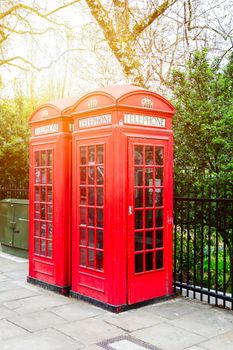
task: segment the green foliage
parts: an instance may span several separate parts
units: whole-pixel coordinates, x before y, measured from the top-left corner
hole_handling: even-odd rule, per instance
[[[233,182],[233,77],[233,53],[223,72],[215,65],[209,63],[207,56],[207,51],[196,52],[187,65],[185,71],[177,70],[173,72],[170,84],[173,91],[176,113],[174,119],[175,153],[175,179],[177,183],[188,181],[198,183],[203,182],[203,178],[220,179],[228,182]]]
[[[28,184],[29,161],[28,160],[28,142],[29,138],[28,117],[31,110],[30,104],[21,96],[14,99],[5,101],[1,100],[0,103],[0,126],[1,124],[0,133],[0,184],[19,184],[27,186]]]

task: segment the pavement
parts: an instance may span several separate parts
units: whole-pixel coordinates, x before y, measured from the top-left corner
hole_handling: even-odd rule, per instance
[[[86,302],[62,296],[27,283],[26,279],[28,266],[28,261],[0,253],[0,350],[76,350],[80,349],[97,350],[143,350],[148,349],[155,350],[159,349],[166,350],[201,350],[205,349],[214,350],[233,350],[233,312],[212,306],[199,301],[182,297],[178,297],[170,300],[145,306],[118,314],[111,313]]]

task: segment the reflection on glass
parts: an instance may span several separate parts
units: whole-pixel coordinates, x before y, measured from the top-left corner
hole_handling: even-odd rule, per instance
[[[141,211],[137,210],[136,212],[135,210],[135,229],[139,229],[143,228],[143,211]]]
[[[48,257],[52,257],[52,243],[50,240],[48,243]]]
[[[86,184],[86,167],[81,167],[80,170],[80,183],[82,184]]]
[[[104,149],[103,145],[98,145],[97,148],[97,164],[103,164],[104,162]]]
[[[52,237],[52,223],[48,223],[48,238],[51,239]]]
[[[35,217],[36,219],[40,219],[40,204],[36,203],[38,204],[35,204]]]
[[[103,209],[99,208],[96,209],[97,213],[97,227],[103,228]]]
[[[95,254],[94,250],[90,249],[88,249],[88,259],[87,266],[91,268],[94,268],[94,252]]]
[[[135,180],[135,186],[143,186],[143,168],[139,167],[135,167],[135,177],[134,182]]]
[[[94,187],[89,187],[88,190],[88,205],[94,205],[95,194]]]
[[[157,209],[156,212],[156,227],[162,227],[163,225],[163,209]]]
[[[88,161],[90,166],[90,162],[91,163],[93,164],[95,161],[95,147],[93,146],[89,146],[88,149]]]
[[[52,182],[52,168],[48,168],[47,173],[47,183],[51,184]]]
[[[48,202],[52,202],[52,186],[48,186],[47,188],[48,194]]]
[[[143,254],[135,254],[135,273],[143,272]]]
[[[41,255],[46,255],[46,242],[43,238],[43,240],[41,240]]]
[[[143,146],[138,146],[140,145],[134,147],[134,163],[135,165],[142,164],[143,164]]]
[[[40,187],[37,187],[36,185],[35,190],[35,201],[40,201]]]
[[[97,166],[97,184],[99,185],[103,185],[104,181],[104,167],[102,166]]]
[[[154,270],[153,269],[153,252],[147,252],[146,255],[146,271]]]
[[[41,206],[41,219],[44,220],[46,219],[46,206],[47,205],[43,204]]]
[[[52,150],[49,150],[48,153],[48,166],[52,166]]]
[[[160,248],[163,247],[163,230],[157,230],[156,233],[156,248]]]
[[[34,239],[34,243],[35,247],[34,248],[35,254],[39,254],[40,252],[40,240],[38,239]]]
[[[143,232],[135,232],[135,251],[138,251],[143,250]]]
[[[158,250],[160,251],[156,251],[156,269],[164,268],[163,267],[163,250]]]
[[[153,249],[153,231],[146,231],[146,249]]]
[[[38,185],[40,182],[40,175],[41,177],[40,173],[41,175],[40,169],[36,169],[35,172],[35,181]]]
[[[156,165],[163,165],[163,148],[161,147],[156,147]]]
[[[34,234],[35,236],[39,236],[40,230],[40,225],[39,221],[35,221],[34,224],[34,232],[35,230]]]
[[[135,208],[143,207],[143,189],[135,189],[134,192],[135,190],[134,200],[134,204]]]
[[[101,188],[97,188],[97,206],[103,206],[103,187],[99,187]]]
[[[153,226],[153,210],[146,210],[146,218],[145,227],[148,228],[152,228]]]
[[[146,168],[145,177],[145,185],[148,186],[153,186],[153,170],[154,172],[153,168]]]
[[[88,226],[94,226],[94,208],[88,208]]]
[[[86,195],[86,187],[80,187],[80,204],[86,204],[86,198],[87,200]]]
[[[103,249],[103,231],[101,230],[97,230],[97,248],[102,249]]]
[[[81,207],[80,210],[80,224],[86,224],[86,208]]]
[[[153,207],[153,188],[146,188],[145,191],[145,206],[148,207]]]
[[[41,170],[42,174],[42,184],[46,184],[46,169],[43,169]]]
[[[156,168],[156,186],[163,186],[163,168]]]
[[[92,166],[88,168],[88,184],[91,185],[89,184],[94,184],[95,180],[95,167]]]
[[[46,166],[46,151],[42,151],[41,154],[41,164],[42,166]]]
[[[89,227],[88,232],[88,243],[89,247],[94,247],[94,229],[90,229]]]
[[[80,227],[80,245],[86,245],[86,228]]]
[[[152,165],[154,164],[153,155],[153,146],[146,146],[145,151],[145,163],[148,164]]]
[[[81,164],[85,164],[87,163],[86,154],[86,147],[80,147],[80,162]]]
[[[80,260],[79,258],[80,262],[80,265],[85,266],[86,266],[86,248],[80,248]]]
[[[35,152],[35,165],[37,168],[40,164],[40,152],[36,151],[38,152]]]
[[[45,237],[46,235],[46,224],[47,223],[43,222],[41,224],[41,237]]]
[[[44,202],[46,201],[46,187],[42,186],[41,189],[41,201]]]
[[[97,255],[96,259],[97,257],[96,264],[97,266],[95,267],[99,270],[103,270],[103,252],[101,251],[97,251]]]
[[[156,206],[158,207],[163,206],[163,190],[161,189],[156,189]]]

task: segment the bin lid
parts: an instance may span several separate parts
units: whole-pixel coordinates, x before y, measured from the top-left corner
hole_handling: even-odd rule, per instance
[[[6,198],[1,200],[0,199],[0,203],[18,204],[23,204],[27,205],[29,204],[29,200],[25,199],[20,199],[10,198]]]

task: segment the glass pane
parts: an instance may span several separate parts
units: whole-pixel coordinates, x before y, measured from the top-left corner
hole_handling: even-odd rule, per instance
[[[35,254],[39,254],[40,252],[40,240],[38,239],[34,239],[34,250]]]
[[[101,230],[97,230],[97,248],[102,249],[103,249],[103,231]]]
[[[101,251],[97,251],[97,255],[96,259],[97,257],[96,264],[97,266],[95,267],[99,270],[103,270],[103,252]]]
[[[48,153],[48,166],[52,166],[52,150],[49,150]]]
[[[95,167],[89,167],[88,170],[88,182],[89,186],[90,184],[94,184],[95,182]]]
[[[93,146],[89,146],[88,149],[88,161],[89,165],[94,165],[95,163],[95,147]]]
[[[163,250],[158,250],[160,251],[156,251],[156,269],[164,268],[163,267]]]
[[[152,165],[154,164],[153,153],[153,146],[146,146],[145,151],[145,163],[148,164]]]
[[[47,223],[43,222],[41,224],[41,237],[46,237],[46,224]]]
[[[136,208],[143,207],[143,189],[135,189],[134,202],[135,209]]]
[[[86,228],[80,227],[80,245],[86,245]]]
[[[136,167],[135,170],[135,177],[134,181],[135,186],[143,186],[143,168],[139,167]]]
[[[35,165],[36,167],[40,166],[40,152],[36,151],[38,152],[35,152]]]
[[[145,171],[145,185],[148,186],[153,186],[153,170],[154,172],[153,168],[146,168]]]
[[[41,164],[42,166],[46,166],[47,165],[46,162],[46,151],[42,151],[41,154]]]
[[[163,165],[163,148],[161,147],[156,147],[156,162],[154,162],[158,165]]]
[[[138,251],[143,250],[143,232],[135,232],[135,251]]]
[[[153,269],[153,252],[147,252],[146,255],[146,271],[154,270]]]
[[[163,225],[163,209],[159,209],[159,211],[157,208],[156,213],[156,227],[162,227]]]
[[[90,229],[89,227],[88,232],[88,246],[93,247],[94,247],[94,229]]]
[[[46,219],[46,206],[47,205],[43,204],[41,206],[41,219],[44,220]]]
[[[156,233],[156,248],[164,247],[163,246],[163,230],[157,230]]]
[[[85,164],[87,163],[86,154],[86,147],[81,147],[80,150],[80,162],[81,164]]]
[[[146,249],[152,249],[154,248],[153,239],[153,231],[146,231]]]
[[[99,185],[103,185],[104,181],[104,167],[102,166],[97,166],[97,184]]]
[[[52,168],[48,168],[47,171],[47,183],[51,184],[52,182]]]
[[[41,240],[41,253],[39,254],[43,255],[46,255],[46,242],[43,238],[43,240]]]
[[[80,187],[80,204],[86,204],[87,196],[86,192],[86,188],[84,187]]]
[[[40,204],[36,203],[38,204],[35,204],[35,217],[36,219],[40,219]]]
[[[153,226],[153,210],[146,210],[145,227],[148,228],[152,228]]]
[[[143,272],[143,254],[135,254],[135,273]]]
[[[98,145],[97,148],[97,164],[103,164],[104,162],[104,149],[103,145]]]
[[[90,249],[88,249],[88,259],[87,266],[91,268],[94,268],[94,259],[95,251]]]
[[[48,194],[48,202],[52,202],[52,186],[48,186],[47,188]]]
[[[158,188],[157,190],[156,188],[156,206],[158,207],[163,206],[163,190]]]
[[[148,207],[153,207],[153,188],[146,188],[145,191],[145,206]]]
[[[163,168],[156,168],[156,186],[163,186]]]
[[[80,248],[80,265],[85,266],[86,266],[86,248]]]
[[[41,170],[40,169],[36,169],[35,174],[35,183],[39,184],[41,179]]]
[[[96,209],[97,213],[97,227],[98,227],[102,228],[103,226],[103,209],[98,208]]]
[[[44,202],[46,201],[46,187],[42,186],[44,187],[41,187],[41,201]]]
[[[137,210],[136,212],[135,210],[135,229],[139,229],[143,228],[143,211],[141,211]]]
[[[80,224],[86,224],[86,208],[81,207],[80,210]]]
[[[52,257],[52,243],[50,240],[48,243],[48,257]]]
[[[42,183],[45,184],[46,184],[46,169],[41,169],[42,177]]]
[[[39,236],[40,234],[40,225],[39,221],[35,221],[34,224],[34,234],[35,236]]]
[[[51,239],[52,239],[52,223],[48,223],[48,238]]]
[[[40,201],[40,187],[37,187],[36,185],[35,190],[35,201]]]
[[[94,205],[95,203],[95,192],[94,187],[89,187],[88,190],[88,205]]]
[[[97,188],[97,206],[103,206],[103,187],[99,188]]]
[[[139,164],[143,164],[143,146],[135,146],[134,149],[134,163],[135,165]]]
[[[86,167],[81,167],[80,170],[80,184],[84,184],[82,185],[86,184]]]
[[[94,226],[94,208],[88,208],[88,226]]]

